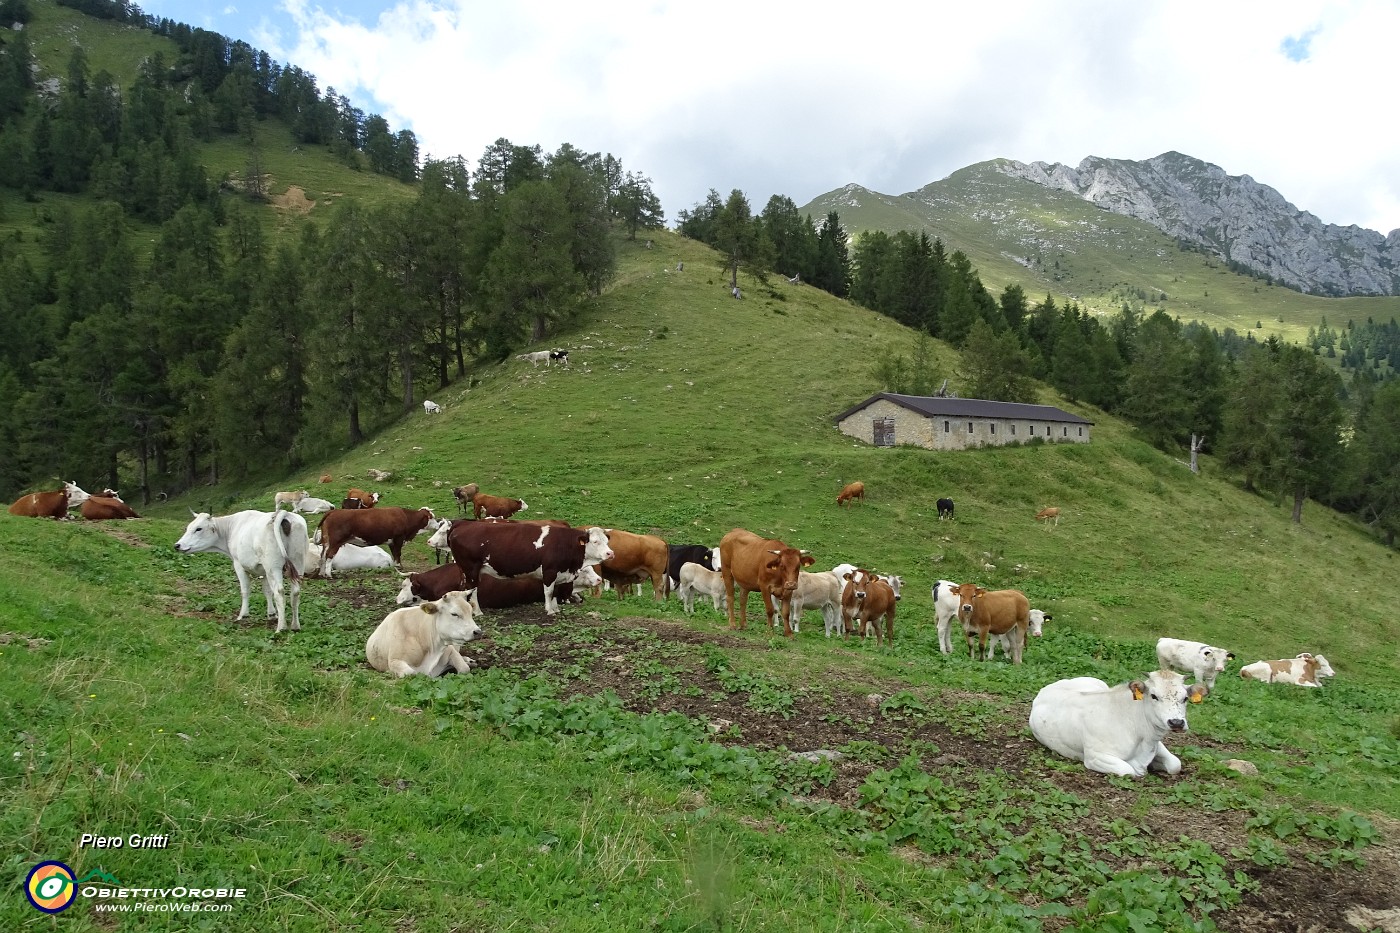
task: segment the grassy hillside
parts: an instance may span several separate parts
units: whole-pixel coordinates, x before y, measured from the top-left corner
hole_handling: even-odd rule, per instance
[[[948,452],[870,448],[836,432],[831,416],[871,393],[871,357],[912,340],[902,327],[803,286],[749,284],[736,302],[708,249],[665,233],[651,250],[623,243],[621,280],[552,343],[570,349],[571,369],[485,365],[441,396],[442,416],[412,415],[340,459],[294,475],[212,488],[120,528],[0,518],[0,652],[8,674],[0,689],[11,755],[0,756],[0,837],[16,887],[39,859],[60,858],[81,874],[99,867],[131,886],[182,882],[247,888],[227,914],[202,918],[209,929],[976,929],[1101,928],[1186,929],[1207,914],[1227,930],[1290,914],[1293,923],[1334,923],[1339,911],[1395,907],[1394,819],[1400,818],[1400,660],[1396,647],[1397,560],[1352,523],[1310,504],[1298,529],[1280,505],[1242,494],[1207,461],[1201,476],[1135,440],[1125,425],[1096,411],[1094,444]],[[761,621],[736,634],[709,608],[691,618],[647,598],[592,600],[548,622],[534,609],[488,614],[470,676],[393,682],[364,666],[363,640],[391,605],[396,577],[307,582],[302,632],[275,637],[261,621],[233,625],[237,588],[223,558],[173,553],[188,508],[265,508],[276,488],[379,488],[388,503],[451,510],[450,486],[468,481],[528,500],[529,513],[659,533],[672,542],[712,543],[737,524],[812,550],[822,568],[847,559],[906,577],[893,650],[824,639],[815,612],[792,643],[765,633]],[[1161,633],[1228,646],[1243,661],[1320,650],[1339,673],[1322,691],[1268,686],[1226,675],[1171,746],[1186,762],[1179,778],[1106,779],[1044,753],[1024,727],[1030,699],[1046,682],[1087,673],[1115,683],[1155,667],[1151,642]],[[939,577],[1021,588],[1054,618],[1021,667],[938,654],[927,590]],[[79,849],[79,834],[170,833],[169,850]],[[73,929],[145,929],[152,921],[99,912],[83,898],[61,921]],[[40,917],[18,895],[0,902],[0,928],[16,929]],[[836,492],[854,478],[868,487],[865,506],[835,507]],[[1047,503],[1065,511],[1054,531],[1030,520]],[[934,499],[956,498],[958,521],[938,523]],[[1238,757],[1258,765],[1258,777],[1238,777],[1221,763]],[[407,550],[411,568],[431,563],[421,539]],[[387,484],[369,483],[368,468],[394,471]]]
[[[1020,284],[1034,300],[1048,294],[1071,298],[1093,311],[1112,313],[1126,303],[1152,311],[1160,306],[1184,321],[1199,320],[1213,326],[1300,342],[1324,318],[1335,328],[1350,319],[1386,321],[1400,313],[1400,297],[1333,299],[1306,295],[1231,272],[1223,263],[1199,253],[1180,251],[1174,240],[1144,222],[1102,210],[1079,197],[998,173],[991,162],[965,168],[915,191],[894,197],[849,186],[822,196],[800,210],[818,217],[836,209],[848,230],[925,230],[967,254],[994,293],[1011,284]]]

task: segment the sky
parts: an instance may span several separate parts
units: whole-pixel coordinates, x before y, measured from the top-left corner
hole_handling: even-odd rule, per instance
[[[364,110],[416,134],[423,157],[476,159],[498,137],[551,152],[567,141],[582,151],[612,153],[627,169],[649,177],[669,219],[703,201],[708,191],[743,190],[756,213],[777,193],[800,205],[850,182],[890,195],[912,191],[968,165],[995,158],[1076,165],[1087,156],[1142,160],[1173,149],[1267,185],[1324,222],[1388,232],[1400,227],[1400,123],[1390,113],[1394,44],[1400,36],[1400,4],[1392,0],[1133,0],[1000,0],[993,2],[697,0],[505,0],[135,0],[144,10],[250,42],[284,64],[296,64]]]

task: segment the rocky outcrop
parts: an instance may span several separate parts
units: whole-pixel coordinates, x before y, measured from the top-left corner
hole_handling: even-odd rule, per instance
[[[1073,193],[1103,208],[1145,221],[1173,237],[1300,291],[1331,296],[1366,294],[1400,295],[1400,229],[1385,235],[1355,226],[1342,227],[1323,223],[1315,216],[1294,206],[1273,188],[1257,183],[1249,175],[1231,176],[1217,166],[1173,151],[1142,162],[1088,157],[1076,167],[998,160],[997,171],[1055,189]]]

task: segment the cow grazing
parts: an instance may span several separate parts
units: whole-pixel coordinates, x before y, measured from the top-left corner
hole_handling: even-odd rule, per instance
[[[681,566],[677,588],[678,596],[687,614],[692,614],[694,610],[694,601],[697,594],[711,597],[716,611],[723,611],[724,590],[723,575],[718,571],[712,570],[697,562],[687,562]]]
[[[309,492],[305,490],[299,491],[280,491],[275,494],[274,499],[274,511],[281,509],[282,505],[287,505],[289,509],[295,511],[298,503],[309,496]]]
[[[458,504],[460,512],[473,512],[474,507],[473,498],[479,491],[479,486],[475,483],[471,483],[453,488],[453,495]]]
[[[877,647],[883,643],[892,645],[896,607],[896,597],[893,589],[886,580],[878,576],[866,575],[858,586],[854,581],[847,586],[856,587],[855,597],[857,608],[855,616],[856,628],[863,640],[874,630]],[[883,619],[884,625],[883,634],[880,623]]]
[[[846,485],[839,494],[836,500],[837,505],[843,505],[856,499],[860,499],[862,503],[864,502],[865,488],[863,482],[856,481]]]
[[[1187,732],[1185,702],[1200,702],[1209,691],[1202,683],[1186,688],[1181,674],[1157,670],[1142,680],[1111,687],[1097,678],[1081,677],[1058,681],[1041,689],[1033,701],[1029,723],[1036,740],[1063,757],[1082,761],[1090,771],[1141,778],[1150,768],[1174,775],[1181,772],[1181,761],[1161,742],[1167,732]]]
[[[1158,663],[1162,670],[1173,670],[1186,674],[1193,674],[1197,683],[1204,683],[1207,688],[1213,690],[1217,676],[1235,656],[1227,650],[1202,643],[1163,637],[1158,640],[1156,647]]]
[[[1060,509],[1057,507],[1046,507],[1039,511],[1034,517],[1035,521],[1043,522],[1048,528],[1052,523],[1057,527],[1060,514]]]
[[[366,641],[365,652],[367,661],[375,670],[391,673],[401,678],[416,674],[434,677],[441,675],[450,667],[459,674],[470,670],[470,661],[462,656],[457,646],[473,639],[482,632],[464,592],[452,592],[436,601],[391,611]]]
[[[551,350],[549,353],[549,359],[551,363],[558,362],[568,368],[569,362],[569,354],[567,350]]]
[[[584,529],[503,522],[459,522],[446,537],[455,561],[462,567],[467,588],[476,588],[483,573],[499,578],[528,577],[539,581],[543,592],[546,612],[553,616],[558,610],[555,588],[575,581],[585,565],[599,564],[613,557],[607,534],[601,527]]]
[[[717,570],[719,566],[719,549],[696,544],[687,545],[668,545],[668,562],[667,573],[670,583],[669,590],[678,591],[680,584],[680,571],[685,563],[694,562],[709,570]]]
[[[308,496],[298,501],[294,507],[295,511],[307,514],[317,514],[330,511],[336,507],[332,502],[322,499]]]
[[[25,517],[48,517],[57,520],[66,518],[69,508],[69,495],[63,490],[32,493],[21,497],[8,507],[8,512],[13,515]]]
[[[829,638],[834,632],[839,633],[841,625],[841,600],[844,582],[832,571],[816,572],[799,572],[797,587],[792,598],[793,631],[799,631],[799,621],[803,612],[808,609],[819,609],[823,617],[825,635]]]
[[[765,539],[744,529],[736,528],[725,535],[720,544],[721,564],[730,628],[745,629],[747,624],[747,605],[749,592],[759,592],[771,627],[774,623],[773,612],[782,614],[784,636],[792,638],[791,615],[791,598],[797,587],[798,575],[802,567],[812,565],[815,561],[806,551],[793,548],[776,539]],[[734,584],[739,586],[739,621],[736,627],[734,612]]]
[[[245,619],[249,612],[249,575],[262,577],[268,617],[277,616],[277,632],[299,629],[300,581],[310,563],[306,522],[301,516],[291,513],[247,510],[215,518],[208,513],[196,513],[174,546],[181,553],[220,553],[230,558],[240,587],[241,605],[237,620]],[[290,623],[282,589],[284,576],[290,583]]]
[[[540,363],[544,363],[547,367],[550,363],[550,351],[546,350],[541,350],[518,355],[514,358],[518,360],[531,362],[532,366],[537,368]]]
[[[990,636],[1008,634],[1011,640],[1010,649],[1013,664],[1020,664],[1029,627],[1029,603],[1024,594],[1016,590],[989,591],[974,584],[962,584],[957,590],[960,600],[958,616],[963,626],[971,657],[989,659],[988,644]],[[978,636],[974,645],[974,632]]]
[[[141,517],[119,498],[100,496],[91,496],[82,502],[80,509],[82,517],[89,520],[108,520],[135,519]]]
[[[665,599],[668,594],[669,584],[668,572],[669,550],[665,540],[653,535],[642,535],[615,529],[606,529],[609,545],[613,552],[613,556],[599,565],[598,570],[601,576],[618,590],[621,599],[623,587],[651,580],[655,599]]]
[[[331,569],[336,572],[345,572],[363,570],[391,569],[393,565],[391,555],[380,547],[356,545],[348,542],[342,544],[332,562]],[[323,551],[316,551],[313,556],[316,572],[329,577],[330,573],[324,573]]]
[[[394,564],[400,565],[403,545],[426,528],[434,532],[438,526],[431,509],[423,508],[415,510],[399,507],[386,507],[370,509],[336,509],[327,514],[319,528],[322,539],[322,566],[327,576],[331,577],[337,552],[353,538],[361,540],[367,545],[378,545],[389,543]]]
[[[378,492],[370,493],[358,488],[351,488],[347,492],[341,507],[347,509],[359,508],[364,509],[375,507],[382,496]]]
[[[936,503],[938,512],[938,516],[940,520],[947,519],[951,520],[954,519],[954,501],[949,498],[939,498]]]
[[[951,625],[953,620],[957,618],[962,601],[957,583],[946,580],[939,580],[932,589],[932,596],[935,608],[936,625],[940,650],[945,655],[952,654]]]
[[[1253,679],[1268,683],[1278,683],[1309,687],[1321,687],[1321,677],[1334,677],[1334,671],[1323,656],[1304,652],[1294,658],[1279,660],[1258,661],[1242,667],[1240,673],[1242,679]]]
[[[423,404],[425,414],[440,414],[442,410],[441,406],[437,403],[430,400],[425,400]]]

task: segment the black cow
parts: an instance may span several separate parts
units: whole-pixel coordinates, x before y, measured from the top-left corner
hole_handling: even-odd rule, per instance
[[[670,580],[670,591],[675,592],[679,586],[679,576],[681,568],[687,562],[697,563],[710,570],[716,570],[717,566],[711,558],[717,557],[712,548],[700,545],[691,544],[689,545],[669,545],[668,569],[667,574]]]
[[[938,515],[940,520],[945,519],[954,519],[954,502],[949,498],[939,498],[937,502]]]

